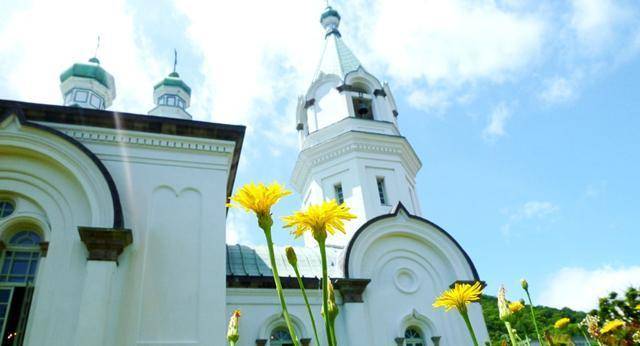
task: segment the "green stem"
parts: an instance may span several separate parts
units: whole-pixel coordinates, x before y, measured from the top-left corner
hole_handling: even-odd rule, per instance
[[[299,341],[297,337],[287,309],[284,294],[281,283],[277,268],[273,247],[273,242],[271,236],[271,232],[270,227],[264,227],[263,229],[266,237],[274,280],[276,285],[276,288],[282,309],[282,312],[288,329],[293,342],[295,346],[300,346]]]
[[[528,298],[530,308],[530,312],[532,317],[532,319],[538,340],[541,346],[542,345],[543,345],[542,339],[540,335],[536,320],[536,318],[534,310],[533,305],[528,289],[525,290],[525,291]]]
[[[331,328],[331,333],[333,345],[336,346],[338,345],[337,341],[337,337],[336,337],[334,321],[332,321],[330,322]]]
[[[478,346],[478,342],[474,331],[469,318],[468,313],[467,311],[459,311],[467,327],[473,342],[475,346]]]
[[[313,313],[311,308],[309,302],[304,285],[301,278],[297,265],[294,265],[293,268],[297,278],[298,283],[300,288],[306,305],[311,322],[312,325],[315,338],[315,345],[320,346],[320,343],[317,331],[315,320],[313,316]]]
[[[229,346],[236,346],[236,342],[234,341],[229,341]]]
[[[512,345],[513,346],[517,346],[517,344],[513,330],[511,327],[510,323],[505,321],[506,322],[504,322],[508,332]]]
[[[329,346],[338,346],[333,343],[333,341],[331,325],[329,321],[328,302],[328,281],[327,262],[325,244],[325,240],[318,240],[321,255],[322,267],[322,290],[323,306],[323,310],[327,340]]]

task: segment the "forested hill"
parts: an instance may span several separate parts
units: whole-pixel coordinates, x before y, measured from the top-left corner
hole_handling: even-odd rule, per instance
[[[567,308],[559,309],[543,306],[534,306],[534,310],[536,314],[536,318],[541,334],[546,330],[552,328],[555,322],[560,318],[567,317],[571,319],[570,331],[572,335],[581,335],[576,325],[585,317],[586,313],[572,310]],[[490,337],[493,342],[508,338],[506,329],[504,323],[500,320],[497,303],[497,298],[493,296],[482,295],[481,303]],[[526,333],[530,339],[536,339],[535,330],[532,321],[528,304],[525,309],[517,313],[514,317],[514,322],[512,326],[523,339]]]

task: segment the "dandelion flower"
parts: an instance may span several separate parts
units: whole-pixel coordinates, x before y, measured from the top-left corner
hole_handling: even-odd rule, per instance
[[[292,215],[284,217],[283,220],[285,223],[284,227],[295,227],[295,230],[292,232],[297,238],[307,231],[311,232],[314,238],[318,241],[324,241],[328,233],[333,235],[337,230],[345,234],[344,221],[356,218],[357,217],[349,212],[350,209],[344,204],[339,204],[334,200],[330,200],[318,205],[310,205],[306,211],[298,211]]]
[[[230,207],[242,208],[249,212],[250,211],[254,212],[259,218],[262,217],[270,216],[272,206],[276,204],[280,199],[292,193],[282,185],[274,181],[273,183],[266,185],[262,183],[258,184],[250,183],[243,186],[229,199],[233,202],[226,205]]]
[[[509,309],[512,313],[516,313],[523,309],[524,309],[524,307],[523,303],[519,301],[517,301],[509,303],[508,307]]]
[[[457,308],[460,312],[466,312],[467,306],[470,303],[479,301],[482,291],[482,287],[480,282],[476,282],[472,285],[466,283],[460,284],[456,283],[454,288],[445,291],[437,298],[433,304],[433,307],[444,307],[446,312],[453,308]]]
[[[636,305],[635,309],[638,310],[640,310],[640,304]]]
[[[616,330],[624,325],[624,322],[620,320],[616,319],[615,320],[607,321],[604,325],[601,330],[601,334],[605,334]]]
[[[561,318],[555,322],[554,327],[557,329],[561,329],[565,327],[570,323],[570,319],[565,317],[563,318]]]

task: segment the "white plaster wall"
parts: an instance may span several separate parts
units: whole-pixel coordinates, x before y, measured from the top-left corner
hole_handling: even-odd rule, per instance
[[[50,245],[47,258],[41,260],[36,279],[36,283],[25,340],[25,345],[68,345],[72,344],[78,321],[79,304],[86,272],[86,250],[79,238],[77,229],[78,225],[101,227],[111,227],[113,220],[110,194],[102,176],[89,158],[68,142],[47,132],[21,125],[15,117],[9,117],[0,126],[0,194],[11,196],[18,201],[18,212],[5,222],[9,223],[16,219],[37,225]],[[10,229],[10,225],[2,224],[0,229]]]
[[[226,282],[225,259],[225,207],[227,182],[234,145],[230,142],[97,129],[88,130],[67,125],[60,130],[77,138],[99,157],[111,174],[117,186],[124,212],[125,226],[132,230],[133,242],[119,258],[119,263],[113,276],[108,323],[104,345],[224,345],[226,328],[225,303]],[[119,136],[146,138],[131,144],[118,140]]]
[[[347,234],[339,233],[329,238],[327,244],[344,248],[355,232],[368,220],[380,215],[387,214],[401,201],[411,213],[420,214],[419,206],[416,196],[409,193],[414,186],[407,183],[414,183],[414,179],[407,171],[402,164],[402,157],[394,153],[376,153],[361,151],[354,151],[316,165],[311,168],[304,190],[307,191],[303,203],[303,208],[311,204],[318,204],[324,200],[335,199],[334,185],[338,183],[342,184],[344,198],[346,203],[357,217],[346,224]],[[387,203],[382,205],[378,194],[377,177],[384,177],[386,187]],[[315,246],[315,242],[310,235],[305,235],[305,243],[309,246]]]
[[[241,310],[242,315],[239,327],[240,337],[238,346],[255,346],[255,339],[269,339],[270,333],[276,326],[286,326],[280,316],[280,304],[275,289],[228,288],[227,293],[227,317],[231,316],[232,312],[237,309]],[[312,326],[300,291],[296,289],[286,289],[285,294],[287,302],[287,307],[294,321],[295,328],[299,338],[312,338],[311,345],[315,345]],[[321,290],[308,290],[307,292],[322,345],[327,345],[324,324],[321,314],[322,303]],[[339,293],[336,297],[340,312],[336,321],[336,331],[339,344],[344,345],[359,345],[346,338],[343,305]]]
[[[461,251],[445,236],[433,226],[418,220],[411,219],[401,210],[397,216],[379,221],[370,225],[356,240],[349,261],[349,277],[370,278],[371,282],[365,291],[365,314],[370,317],[365,327],[372,337],[373,345],[388,345],[397,337],[402,337],[406,327],[414,325],[420,328],[427,337],[442,336],[441,345],[450,345],[455,346],[472,344],[464,322],[456,311],[445,312],[441,309],[433,309],[432,302],[452,283],[458,280],[473,280],[473,274]],[[484,322],[481,309],[476,303],[470,307],[471,320],[481,344],[489,338]]]

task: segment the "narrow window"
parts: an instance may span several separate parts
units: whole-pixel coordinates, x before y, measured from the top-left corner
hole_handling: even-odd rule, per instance
[[[343,191],[341,183],[338,183],[334,185],[334,192],[335,198],[338,204],[343,204],[344,202],[344,198]]]
[[[378,192],[379,196],[380,202],[383,205],[388,205],[388,200],[386,192],[384,177],[377,177],[376,179]]]
[[[424,340],[422,336],[422,334],[418,328],[414,327],[410,327],[406,329],[405,334],[405,342],[406,346],[421,346],[425,345]]]

